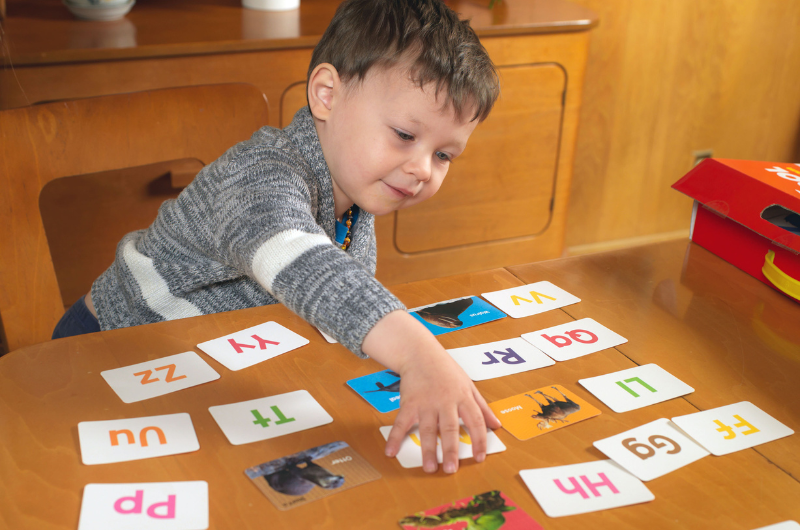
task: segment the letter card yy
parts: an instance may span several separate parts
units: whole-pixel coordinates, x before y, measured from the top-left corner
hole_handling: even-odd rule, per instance
[[[768,414],[750,402],[744,401],[738,403],[672,418],[675,424],[715,456],[720,456],[779,439],[794,434],[793,430]]]
[[[547,281],[542,281],[523,286],[482,294],[484,298],[513,318],[520,318],[537,314],[580,302],[580,299]]]
[[[556,364],[555,361],[520,337],[472,346],[446,350],[474,382],[515,374]]]
[[[398,522],[404,530],[417,530],[421,528],[428,528],[434,530],[462,530],[470,528],[480,529],[525,530],[543,530],[541,526],[502,492],[495,490],[462,499],[405,517]]]
[[[476,296],[471,296],[438,303],[427,306],[410,309],[408,311],[411,315],[419,320],[433,335],[439,335],[504,318],[508,315]]]
[[[569,465],[519,471],[521,477],[545,513],[550,517],[558,517],[592,512],[651,501],[655,498],[651,491],[637,478],[623,469],[610,459]]]
[[[384,413],[399,409],[400,403],[400,375],[391,370],[385,370],[364,376],[347,381],[347,385],[349,386],[357,393],[380,412]]]
[[[531,391],[490,403],[489,405],[506,430],[518,439],[523,441],[561,428],[601,414],[601,411],[559,384]]]
[[[422,467],[423,463],[419,428],[416,424],[402,441],[396,457],[401,466],[405,468],[413,468]],[[460,420],[460,427],[458,449],[458,459],[465,459],[473,457],[471,438],[462,421]],[[504,451],[508,449],[491,429],[487,429],[486,442],[486,455]],[[440,437],[437,436],[436,454],[438,463],[443,463],[443,450]],[[392,426],[382,426],[379,431],[387,442]]]
[[[148,399],[219,379],[220,375],[194,351],[186,352],[124,367],[103,371],[101,375],[122,400],[126,403],[132,403]]]
[[[248,367],[308,344],[309,340],[297,334],[275,322],[270,321],[232,334],[198,344],[200,349],[230,370],[237,371]]]
[[[87,484],[84,488],[78,530],[135,530],[146,529],[169,530],[206,530],[209,526],[208,482],[203,481],[173,482],[110,484]]]
[[[345,442],[338,441],[303,451],[246,469],[245,473],[262,493],[279,509],[283,511],[354,487],[382,477],[370,464]]]

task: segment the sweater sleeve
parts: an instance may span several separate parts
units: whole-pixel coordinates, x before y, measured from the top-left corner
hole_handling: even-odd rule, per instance
[[[316,220],[318,205],[316,188],[308,184],[309,174],[303,173],[303,166],[290,150],[274,146],[256,145],[239,153],[232,159],[209,168],[211,172],[197,185],[219,186],[211,210],[211,229],[220,261],[246,272],[279,301],[310,323],[332,336],[357,355],[365,357],[361,346],[366,335],[381,318],[390,312],[404,308],[403,304],[374,278],[370,271],[335,245]]]

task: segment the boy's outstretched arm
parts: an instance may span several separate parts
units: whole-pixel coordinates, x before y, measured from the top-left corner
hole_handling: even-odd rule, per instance
[[[471,438],[475,460],[481,463],[486,457],[486,426],[499,429],[500,423],[466,374],[425,327],[405,311],[393,311],[382,318],[367,334],[362,345],[363,352],[401,376],[401,406],[386,445],[386,456],[395,456],[404,437],[414,424],[419,424],[424,470],[429,473],[437,470],[436,445],[437,431],[441,438],[443,451],[443,468],[446,473],[453,473],[458,470],[459,417],[463,420]]]

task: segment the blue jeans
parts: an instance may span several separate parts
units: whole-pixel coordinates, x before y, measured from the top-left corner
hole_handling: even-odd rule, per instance
[[[52,339],[62,338],[90,333],[99,332],[100,328],[99,322],[89,310],[85,302],[84,297],[80,297],[65,313],[57,324],[52,335]]]

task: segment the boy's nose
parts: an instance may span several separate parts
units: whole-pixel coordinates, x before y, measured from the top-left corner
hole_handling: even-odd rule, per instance
[[[431,177],[431,157],[423,155],[418,155],[409,160],[407,167],[407,171],[415,176],[418,181],[427,182]]]

